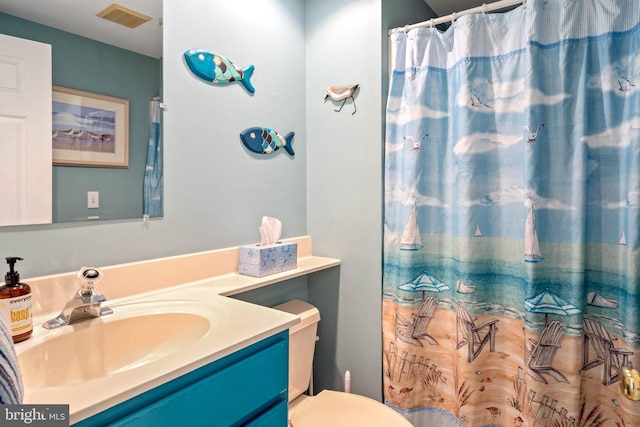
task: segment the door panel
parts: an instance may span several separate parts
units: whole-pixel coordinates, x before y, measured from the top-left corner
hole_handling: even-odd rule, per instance
[[[52,140],[51,49],[50,45],[0,34],[0,225],[18,225],[52,223]]]

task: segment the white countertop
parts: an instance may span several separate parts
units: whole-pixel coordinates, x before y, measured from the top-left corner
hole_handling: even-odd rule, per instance
[[[76,423],[142,393],[286,329],[300,321],[298,317],[287,313],[226,297],[235,294],[339,265],[340,260],[309,256],[298,259],[298,268],[262,278],[258,278],[236,274],[227,274],[158,290],[107,301],[103,304],[113,309],[113,314],[87,322],[115,321],[137,302],[144,303],[177,300],[194,302],[189,310],[209,319],[211,326],[204,336],[189,346],[161,359],[139,367],[111,375],[74,384],[41,388],[25,388],[24,404],[70,404],[70,424]],[[34,319],[34,331],[31,339],[15,345],[18,355],[52,337],[56,334],[73,333],[73,325],[51,330],[43,329],[42,323],[52,317],[49,313],[44,313]]]

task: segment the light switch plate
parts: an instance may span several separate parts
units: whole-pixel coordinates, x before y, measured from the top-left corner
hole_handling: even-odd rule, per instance
[[[87,192],[87,208],[92,209],[100,208],[99,207],[99,192],[97,191],[91,191]]]

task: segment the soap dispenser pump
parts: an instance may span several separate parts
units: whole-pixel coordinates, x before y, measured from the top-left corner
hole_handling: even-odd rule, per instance
[[[20,342],[30,338],[33,328],[32,312],[31,289],[29,285],[20,282],[20,277],[19,272],[15,270],[15,263],[19,260],[24,260],[19,257],[5,257],[10,267],[5,276],[5,285],[0,287],[0,315],[2,315],[11,333],[14,343]]]

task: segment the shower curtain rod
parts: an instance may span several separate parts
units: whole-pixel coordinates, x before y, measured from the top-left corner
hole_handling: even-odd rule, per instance
[[[463,15],[478,13],[484,13],[493,11],[524,3],[527,0],[502,0],[472,8],[441,17],[435,18],[415,24],[396,28],[389,30],[389,36],[397,32],[406,32],[412,29],[433,26],[443,23],[454,21],[458,18]]]

